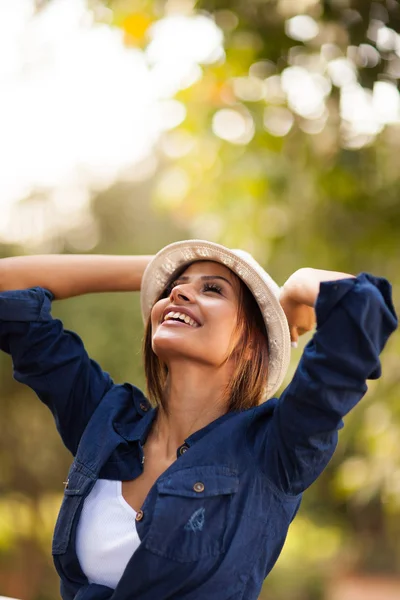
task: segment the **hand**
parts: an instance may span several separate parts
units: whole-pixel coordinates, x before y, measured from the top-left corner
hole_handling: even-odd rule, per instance
[[[299,336],[314,329],[316,321],[316,317],[314,308],[302,303],[297,302],[291,297],[289,292],[283,287],[280,299],[280,303],[286,315],[288,321],[291,339],[292,343],[298,344],[297,343]]]
[[[281,291],[280,302],[288,320],[292,342],[297,342],[299,336],[313,329],[316,322],[316,317],[314,308],[319,292],[321,282],[326,281],[330,281],[355,277],[347,273],[308,268],[301,268],[292,274],[285,283]]]

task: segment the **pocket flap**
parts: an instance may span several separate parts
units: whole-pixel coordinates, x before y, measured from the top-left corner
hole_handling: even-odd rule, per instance
[[[239,485],[239,480],[237,472],[225,466],[199,466],[182,469],[172,473],[158,481],[157,486],[159,493],[178,496],[199,498],[230,494],[237,492]]]

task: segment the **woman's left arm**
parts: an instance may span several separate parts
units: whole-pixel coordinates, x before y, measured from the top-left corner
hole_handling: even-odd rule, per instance
[[[315,320],[317,327],[312,340],[307,344],[293,379],[278,401],[270,401],[256,411],[249,432],[249,442],[265,473],[273,485],[286,494],[297,495],[306,489],[319,475],[330,460],[337,443],[337,433],[343,424],[342,419],[359,401],[367,391],[366,379],[377,379],[381,373],[379,356],[390,335],[397,327],[397,320],[391,297],[391,285],[384,279],[363,273],[356,277],[342,274],[306,269],[296,273],[285,284],[282,295],[282,303],[288,318],[293,338],[304,330],[310,330]]]
[[[316,323],[315,307],[320,289],[320,283],[328,281],[333,281],[355,277],[352,275],[340,272],[308,268],[301,268],[292,274],[285,283],[281,289],[280,303],[287,317],[292,341],[297,343],[299,336],[313,329]]]

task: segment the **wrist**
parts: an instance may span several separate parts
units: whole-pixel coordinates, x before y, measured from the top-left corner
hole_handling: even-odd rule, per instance
[[[304,304],[311,307],[314,307],[319,291],[319,285],[320,281],[317,275],[317,270],[309,267],[305,267],[297,270],[290,276],[281,289],[281,298],[284,297],[286,301],[296,304]]]
[[[307,267],[299,269],[289,277],[283,287],[283,294],[292,301],[300,304],[304,304],[310,307],[314,307],[319,293],[321,282],[334,281],[347,278],[353,278],[354,276],[346,273],[326,270],[316,269]]]

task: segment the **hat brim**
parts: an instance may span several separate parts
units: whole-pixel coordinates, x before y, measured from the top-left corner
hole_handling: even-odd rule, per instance
[[[241,251],[231,250],[219,244],[202,240],[187,240],[170,244],[157,253],[148,265],[143,275],[141,286],[141,306],[143,319],[146,324],[152,308],[173,274],[186,265],[198,261],[213,261],[223,264],[238,276],[246,285],[253,295],[259,307],[267,329],[269,345],[269,365],[268,380],[265,391],[265,399],[271,398],[281,385],[288,369],[290,360],[290,334],[287,319],[279,301],[279,287],[264,269],[249,255]]]

